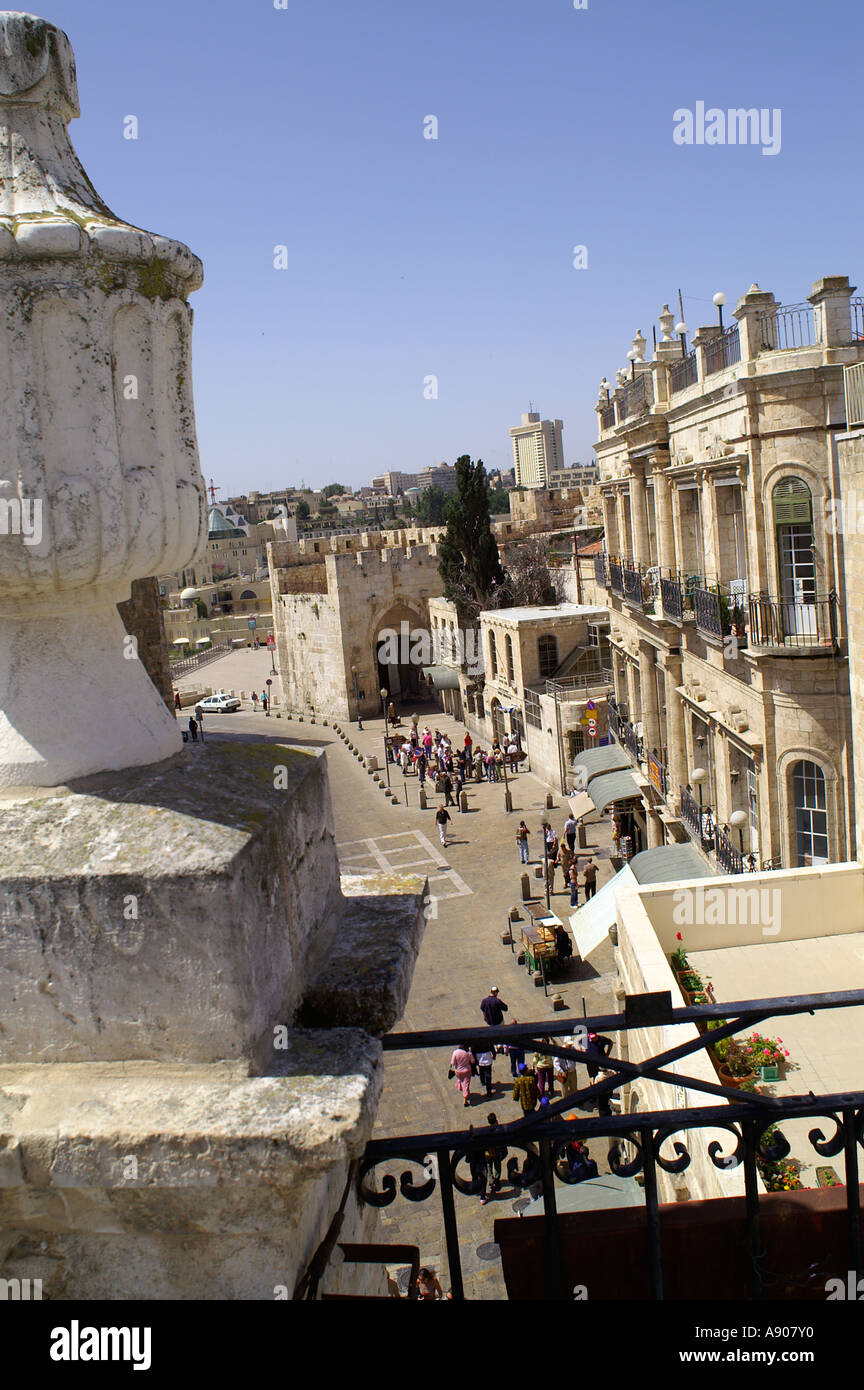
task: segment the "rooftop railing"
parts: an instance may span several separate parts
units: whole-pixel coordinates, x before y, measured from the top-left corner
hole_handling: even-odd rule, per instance
[[[738,324],[731,326],[707,342],[704,350],[705,368],[706,374],[712,374],[741,361],[741,354]]]
[[[616,422],[614,402],[611,402],[600,410],[600,428],[604,431],[613,428]]]
[[[787,306],[781,305],[758,314],[761,325],[761,347],[766,350],[787,350],[815,344],[819,341],[813,307],[806,303]]]
[[[627,419],[641,414],[646,410],[649,403],[647,388],[647,374],[643,374],[637,376],[620,390],[617,398],[618,416],[619,424]]]
[[[864,361],[844,368],[844,383],[846,410],[846,422],[849,429],[864,423]]]
[[[687,388],[698,380],[697,354],[694,349],[689,354],[673,364],[669,369],[670,392],[674,394]]]

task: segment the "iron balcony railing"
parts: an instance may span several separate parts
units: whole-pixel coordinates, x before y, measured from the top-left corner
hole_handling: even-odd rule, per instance
[[[636,568],[623,566],[623,595],[627,603],[643,612],[643,601],[643,580],[641,572]]]
[[[583,698],[590,691],[614,687],[614,677],[611,668],[598,667],[591,671],[546,681],[545,686],[546,693],[564,702]]]
[[[608,581],[606,563],[606,557],[603,553],[594,556],[594,567],[595,581],[598,587],[607,587]]]
[[[705,372],[710,375],[741,361],[741,356],[738,324],[734,324],[706,343],[704,351],[705,365]]]
[[[522,1192],[537,1185],[542,1193],[544,1223],[537,1237],[541,1251],[537,1295],[548,1301],[570,1299],[580,1250],[565,1242],[557,1211],[557,1192],[585,1178],[567,1164],[567,1147],[575,1140],[591,1143],[609,1140],[608,1167],[619,1177],[643,1176],[645,1244],[628,1252],[648,1272],[653,1299],[664,1299],[664,1232],[660,1209],[659,1173],[678,1174],[689,1168],[702,1130],[705,1154],[719,1172],[743,1168],[747,1236],[737,1251],[738,1282],[731,1296],[760,1299],[782,1297],[812,1297],[837,1272],[860,1278],[862,1263],[859,1151],[864,1145],[864,1091],[789,1096],[737,1090],[684,1072],[688,1058],[770,1019],[861,1006],[864,990],[719,1003],[674,1009],[669,991],[625,997],[624,1012],[581,1019],[491,1027],[390,1034],[381,1039],[384,1051],[438,1052],[464,1044],[485,1049],[508,1045],[596,1067],[596,1057],[579,1046],[587,1035],[635,1035],[626,1050],[637,1058],[649,1035],[665,1037],[669,1045],[637,1061],[625,1061],[612,1053],[604,1058],[597,1078],[521,1118],[498,1126],[373,1138],[367,1145],[356,1176],[359,1204],[383,1210],[400,1196],[414,1205],[439,1194],[451,1295],[456,1302],[465,1298],[460,1237],[454,1192],[475,1197],[487,1191],[489,1149],[498,1149],[502,1184]],[[786,1159],[792,1149],[778,1124],[817,1116],[806,1137],[821,1158],[841,1156],[847,1221],[829,1251],[822,1223],[812,1237],[822,1242],[816,1261],[809,1245],[800,1251],[799,1265],[773,1274],[765,1259],[763,1223],[772,1207],[772,1194],[760,1192],[758,1165]],[[691,1092],[706,1096],[710,1104],[691,1107],[629,1112],[625,1087],[642,1080],[669,1087],[670,1099]],[[716,1026],[680,1042],[666,1030],[683,1025],[703,1027],[710,1022]],[[519,1217],[496,1222],[496,1238],[521,1227]],[[727,1132],[729,1143],[718,1142],[716,1130]],[[590,1288],[590,1269],[578,1280]]]
[[[715,830],[715,855],[718,865],[727,874],[739,874],[744,872],[744,862],[742,854],[734,846],[728,835],[719,825]]]
[[[643,756],[643,742],[634,725],[621,716],[618,711],[610,706],[608,715],[609,727],[615,738],[630,754],[637,764],[641,764]]]
[[[609,586],[614,593],[622,597],[624,593],[623,567],[619,561],[610,559],[609,564]]]
[[[602,408],[600,412],[600,427],[603,432],[613,428],[616,422],[614,401],[610,403]]]
[[[818,340],[815,317],[813,307],[806,303],[787,306],[779,305],[758,315],[761,325],[761,347],[766,350],[787,350],[816,344]]]
[[[662,609],[666,617],[679,622],[683,620],[683,602],[682,585],[678,579],[661,577],[660,584]]]
[[[849,429],[864,424],[864,361],[844,368],[844,383],[846,410],[846,422]]]
[[[672,365],[669,372],[670,392],[674,394],[696,383],[698,379],[697,355],[694,349],[686,356]]]
[[[638,415],[644,413],[650,403],[648,397],[646,386],[647,378],[645,374],[641,374],[620,390],[617,398],[618,416],[619,423]]]
[[[749,619],[748,638],[750,647],[780,648],[790,651],[833,650],[838,646],[838,601],[836,593],[832,590],[828,597],[807,602],[788,602],[755,595],[749,599]]]
[[[685,823],[701,841],[703,837],[703,819],[704,813],[689,787],[680,787],[680,811],[681,817]]]
[[[850,301],[851,333],[853,344],[864,340],[864,298],[858,297],[853,297]]]
[[[715,637],[721,638],[729,629],[728,621],[724,622],[724,616],[722,612],[720,595],[712,590],[696,586],[693,593],[693,597],[697,628],[701,631]]]

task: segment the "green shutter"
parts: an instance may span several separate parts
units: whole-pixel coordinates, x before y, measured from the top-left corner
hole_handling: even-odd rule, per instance
[[[812,500],[809,488],[799,478],[789,478],[778,483],[772,494],[774,525],[812,524]]]

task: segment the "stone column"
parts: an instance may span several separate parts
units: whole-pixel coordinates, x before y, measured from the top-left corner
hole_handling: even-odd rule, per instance
[[[637,565],[647,565],[649,561],[649,549],[646,488],[644,466],[640,464],[633,464],[630,481],[631,518],[633,533],[633,559]]]
[[[616,510],[616,503],[614,494],[603,492],[602,501],[604,524],[604,542],[607,554],[614,555],[618,553],[617,519]]]
[[[667,743],[667,764],[668,788],[667,797],[668,803],[678,809],[680,802],[680,786],[686,785],[689,778],[687,768],[687,757],[684,724],[684,706],[676,687],[681,685],[681,658],[670,653],[666,658],[664,667]]]
[[[847,276],[828,276],[814,283],[812,293],[808,298],[814,309],[817,339],[824,347],[849,346],[852,341],[850,309],[850,300],[856,288],[850,285]]]
[[[619,485],[616,490],[615,499],[617,542],[617,552],[620,557],[628,553],[629,545],[628,531],[626,519],[623,488]]]
[[[657,528],[658,562],[663,571],[677,569],[676,562],[675,541],[671,489],[662,465],[658,464],[653,469],[655,508]]]
[[[643,728],[643,741],[647,752],[660,747],[660,729],[657,698],[655,668],[655,649],[648,641],[639,641],[639,665],[641,696],[641,716]]]
[[[628,694],[628,716],[631,723],[638,722],[641,718],[642,705],[636,664],[629,656],[626,660],[626,675]]]

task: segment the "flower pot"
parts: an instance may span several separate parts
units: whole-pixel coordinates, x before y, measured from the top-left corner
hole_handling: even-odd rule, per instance
[[[718,1064],[718,1075],[723,1085],[733,1089],[740,1089],[742,1082],[751,1078],[754,1074],[752,1071],[742,1076],[734,1076],[728,1071],[724,1065]]]

